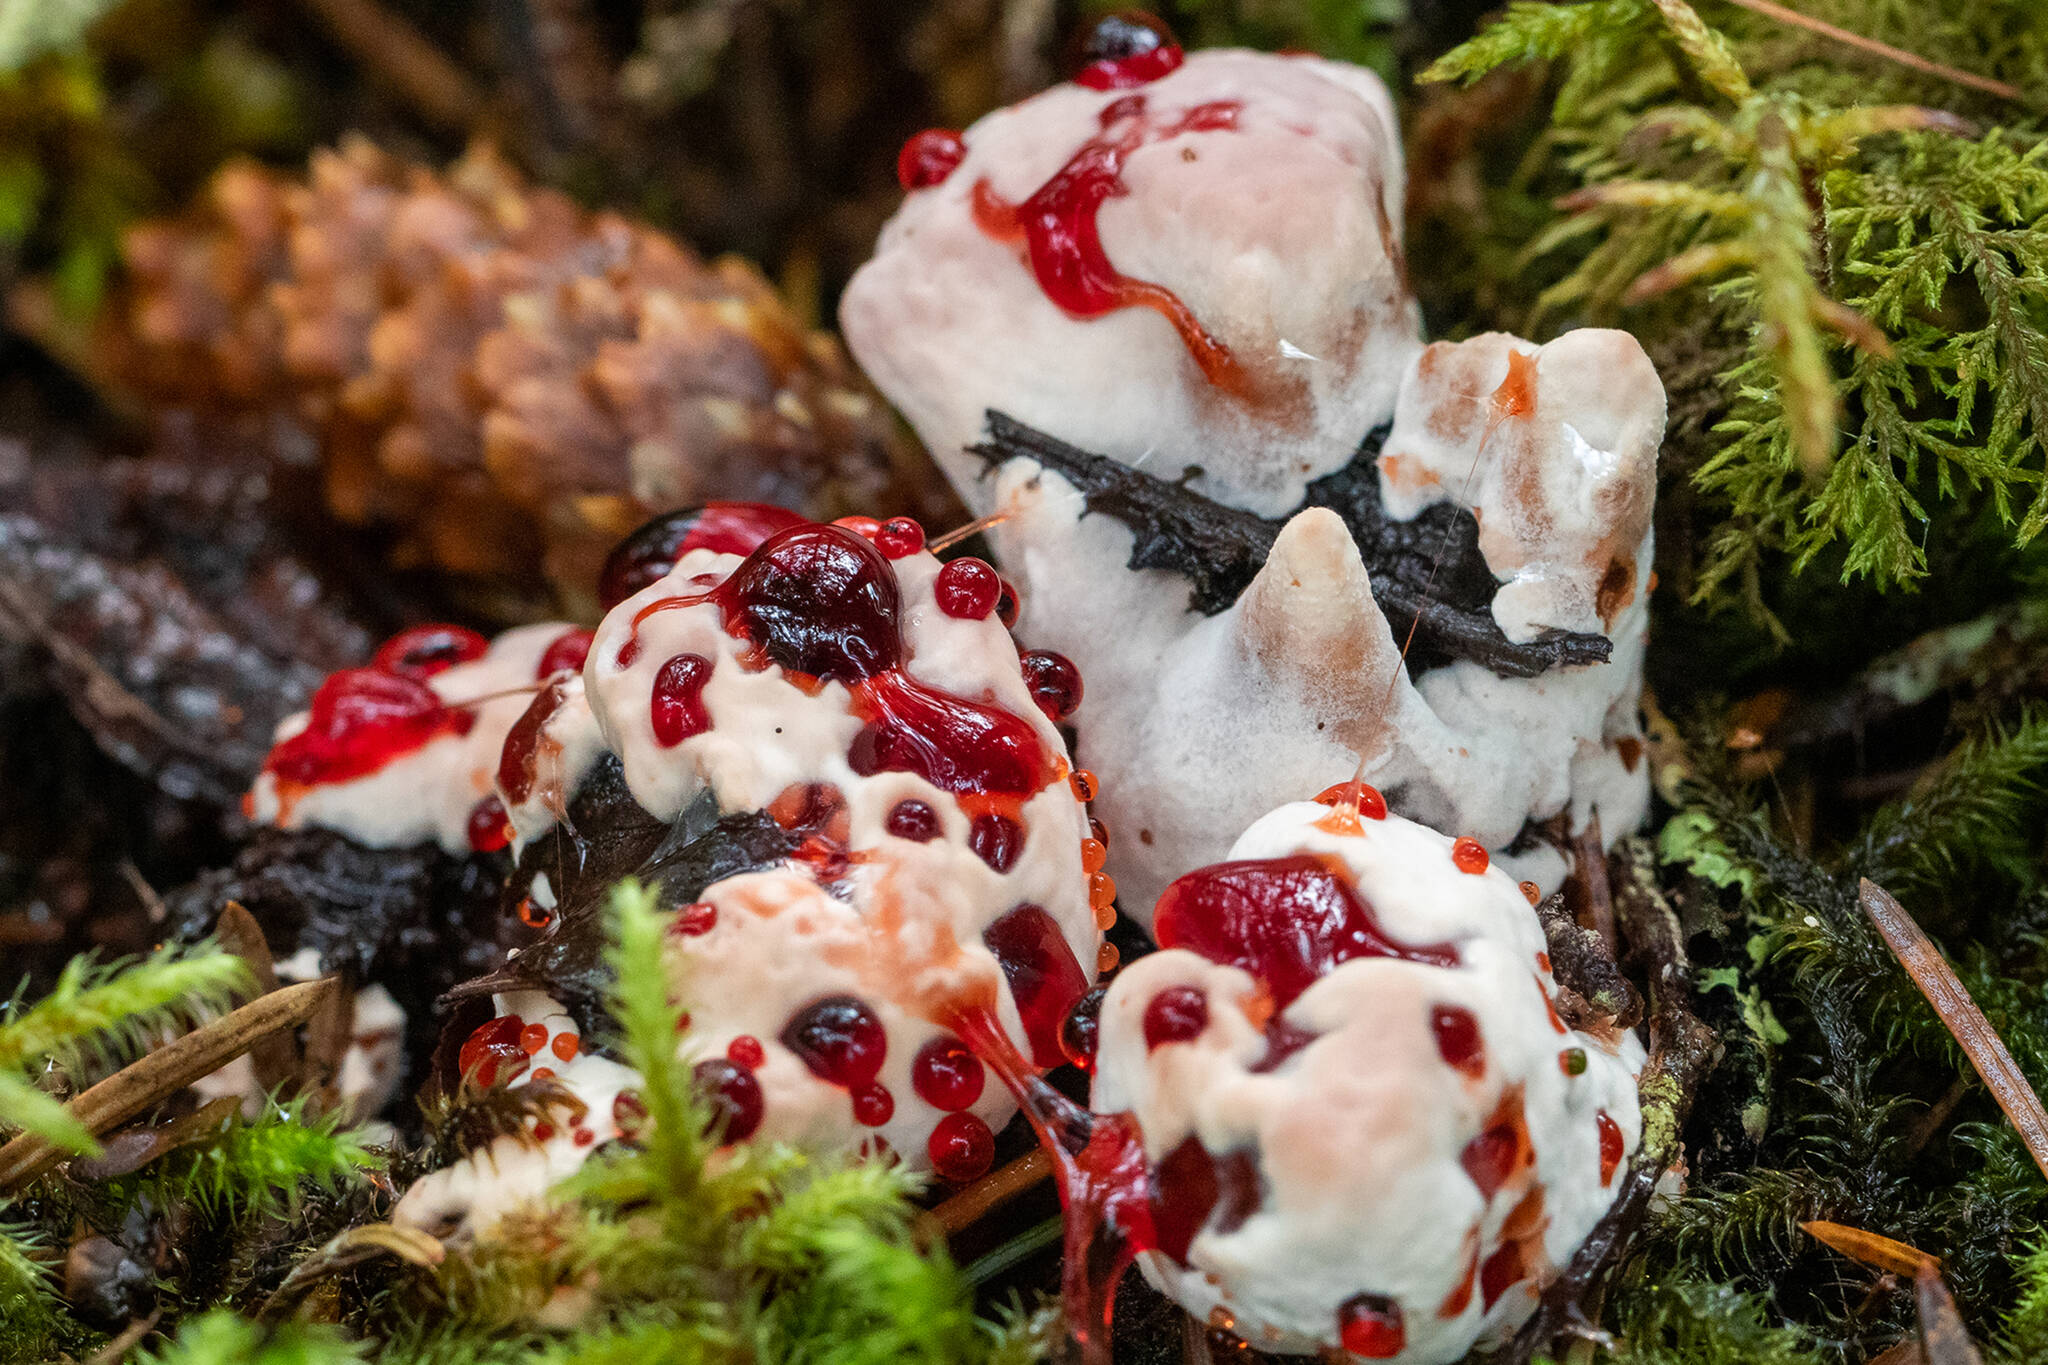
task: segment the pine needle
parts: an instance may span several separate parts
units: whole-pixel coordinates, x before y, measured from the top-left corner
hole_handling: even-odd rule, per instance
[[[1801,1229],[1840,1253],[1864,1264],[1902,1275],[1916,1275],[1923,1264],[1939,1265],[1938,1259],[1905,1243],[1861,1229],[1823,1220],[1811,1220],[1800,1223]]]
[[[1858,885],[1861,907],[1969,1059],[2020,1136],[2044,1177],[2048,1177],[2048,1112],[2000,1038],[1940,953],[1902,906],[1882,888],[1865,877]]]

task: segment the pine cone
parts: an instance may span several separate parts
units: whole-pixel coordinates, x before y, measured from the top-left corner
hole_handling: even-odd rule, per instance
[[[708,265],[676,241],[612,213],[587,213],[556,192],[532,187],[489,150],[474,150],[442,175],[403,163],[359,139],[315,156],[303,184],[246,162],[225,167],[186,215],[133,229],[125,246],[130,279],[100,328],[106,369],[120,383],[162,408],[272,419],[279,458],[301,461],[318,450],[328,508],[344,521],[398,527],[400,562],[528,585],[543,575],[572,604],[590,603],[603,554],[650,514],[718,497],[782,503],[817,518],[903,512],[944,523],[958,507],[831,336],[805,331],[754,268],[730,257]]]

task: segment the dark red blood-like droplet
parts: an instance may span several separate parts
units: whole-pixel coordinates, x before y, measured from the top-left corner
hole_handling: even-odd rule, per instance
[[[1400,1353],[1405,1347],[1405,1327],[1399,1303],[1385,1296],[1361,1294],[1343,1302],[1338,1309],[1339,1339],[1345,1350],[1353,1355],[1370,1359],[1390,1358]]]
[[[531,794],[539,779],[537,770],[541,735],[547,723],[562,704],[566,692],[560,682],[543,687],[508,732],[500,757],[497,784],[504,797],[515,804],[523,803]]]
[[[1506,1291],[1527,1276],[1521,1242],[1511,1240],[1504,1243],[1481,1264],[1480,1279],[1482,1308],[1489,1311]]]
[[[1000,814],[986,813],[975,818],[970,826],[968,843],[970,849],[996,872],[1007,872],[1021,852],[1025,841],[1025,831],[1018,822]]]
[[[475,719],[470,712],[448,708],[431,688],[417,680],[377,669],[363,668],[338,671],[327,678],[312,697],[306,728],[275,746],[263,766],[282,782],[305,786],[346,781],[365,776],[445,733],[466,734]]]
[[[992,566],[979,558],[964,557],[950,561],[941,569],[934,582],[935,601],[943,613],[956,619],[975,620],[985,619],[995,608],[1002,591],[1002,583]]]
[[[735,1036],[727,1046],[726,1054],[729,1060],[751,1069],[759,1068],[764,1063],[765,1051],[759,1039],[751,1035],[743,1034]]]
[[[948,178],[965,157],[967,149],[960,134],[952,129],[935,129],[922,130],[907,140],[899,153],[896,167],[899,184],[907,193],[938,185]]]
[[[520,1043],[526,1026],[524,1020],[515,1014],[492,1019],[474,1030],[458,1051],[458,1068],[461,1075],[480,1088],[488,1088],[502,1081],[508,1082],[526,1070],[531,1061],[529,1055]]]
[[[851,684],[897,666],[901,655],[898,622],[900,597],[895,573],[873,543],[842,526],[804,525],[775,535],[761,545],[713,594],[723,608],[727,629],[753,643],[767,660],[791,671]]]
[[[794,1015],[779,1035],[783,1044],[802,1060],[811,1072],[827,1082],[853,1090],[867,1086],[875,1080],[885,1059],[887,1039],[883,1024],[868,1005],[852,996],[832,996],[812,1003]]]
[[[1148,1051],[1166,1044],[1188,1041],[1199,1036],[1207,1026],[1208,1012],[1206,994],[1196,986],[1167,987],[1152,998],[1144,1013],[1143,1026]]]
[[[1625,1138],[1617,1122],[1603,1110],[1598,1112],[1596,1122],[1599,1138],[1600,1162],[1600,1179],[1602,1186],[1609,1182],[1623,1157],[1625,1149]]]
[[[1110,844],[1110,836],[1106,824],[1098,818],[1090,816],[1088,820],[1090,836],[1107,850]]]
[[[928,803],[914,799],[906,799],[896,804],[891,810],[885,822],[886,831],[893,836],[916,842],[927,842],[939,835],[941,828],[939,817]]]
[[[1051,720],[1058,722],[1068,719],[1080,705],[1083,697],[1083,682],[1079,670],[1063,655],[1051,651],[1033,650],[1020,655],[1020,662],[1026,682],[1036,703]]]
[[[871,542],[880,530],[881,523],[873,517],[855,514],[837,518],[830,524],[852,531]]]
[[[509,844],[512,833],[504,807],[496,795],[484,797],[472,810],[467,820],[467,839],[472,850],[479,853],[488,853],[502,850]]]
[[[983,1063],[957,1038],[947,1035],[932,1039],[922,1047],[913,1061],[912,1080],[915,1092],[935,1108],[950,1111],[966,1110],[980,1098],[985,1084]]]
[[[718,918],[717,906],[707,902],[694,902],[680,907],[671,927],[672,932],[679,936],[700,936],[710,932],[716,925]]]
[[[927,1148],[934,1169],[941,1178],[956,1184],[975,1180],[987,1172],[993,1162],[995,1150],[994,1138],[986,1123],[970,1113],[949,1113],[938,1122],[928,1140]]]
[[[1161,897],[1155,915],[1155,937],[1162,947],[1186,947],[1211,960],[1244,968],[1269,987],[1276,1009],[1283,1009],[1314,981],[1343,961],[1363,957],[1392,957],[1434,966],[1453,966],[1460,960],[1451,944],[1408,946],[1385,935],[1372,911],[1337,868],[1312,854],[1298,854],[1283,858],[1220,863],[1181,877]]]
[[[806,524],[805,519],[785,509],[759,503],[717,502],[696,508],[683,509],[656,517],[637,529],[611,552],[600,575],[599,597],[606,611],[668,574],[682,554],[700,548],[747,556],[775,533]]]
[[[999,592],[995,607],[995,611],[999,621],[1007,629],[1014,629],[1020,616],[1020,600],[1012,586],[1005,580],[999,579]]]
[[[1070,1009],[1061,1026],[1059,1042],[1067,1060],[1085,1072],[1093,1072],[1098,1043],[1100,1009],[1107,987],[1097,986],[1092,988]]]
[[[1100,111],[1101,134],[1080,145],[1066,163],[1025,200],[1014,203],[1000,198],[985,177],[974,185],[970,204],[978,228],[999,242],[1022,242],[1030,268],[1047,299],[1073,317],[1091,318],[1129,307],[1147,307],[1167,318],[1210,383],[1239,397],[1250,396],[1251,382],[1229,347],[1206,330],[1175,292],[1160,284],[1123,275],[1109,258],[1101,239],[1097,215],[1103,203],[1129,192],[1122,175],[1126,159],[1143,146],[1187,133],[1235,130],[1241,106],[1236,100],[1209,101],[1157,119],[1148,112],[1145,94],[1129,94]],[[1127,59],[1092,64],[1087,79],[1103,88],[1156,78],[1179,63],[1178,48],[1162,47]]]
[[[1021,718],[991,704],[971,701],[922,685],[904,673],[892,670],[866,680],[856,689],[855,710],[868,721],[849,747],[848,764],[863,777],[885,771],[913,772],[945,791],[1028,795],[1041,789],[1054,775],[1053,763],[1037,732]]]
[[[1431,1025],[1440,1054],[1448,1065],[1476,1079],[1484,1075],[1485,1068],[1484,1045],[1477,1019],[1469,1010],[1456,1006],[1438,1005],[1431,1010]]]
[[[1024,1026],[1033,1062],[1040,1067],[1055,1067],[1066,1057],[1060,1043],[1061,1027],[1069,1011],[1089,989],[1090,982],[1050,914],[1036,904],[1022,904],[998,919],[984,932],[984,942],[1003,969]]]
[[[713,1058],[698,1062],[693,1069],[694,1080],[711,1101],[713,1112],[710,1131],[719,1134],[721,1142],[732,1143],[746,1140],[758,1129],[764,1112],[764,1099],[758,1080],[751,1069],[724,1058]]]
[[[536,667],[536,678],[544,681],[560,671],[581,671],[593,642],[593,631],[579,627],[570,629],[554,640],[543,653]]]
[[[673,747],[711,727],[711,721],[702,698],[702,691],[714,672],[713,662],[699,655],[685,653],[670,658],[656,674],[650,698],[650,712],[654,738],[664,747]]]
[[[1473,875],[1484,873],[1488,868],[1490,859],[1486,848],[1476,840],[1462,836],[1454,841],[1452,852],[1453,861],[1461,871]]]
[[[1093,26],[1072,57],[1075,82],[1093,90],[1129,89],[1160,78],[1181,66],[1184,54],[1165,24],[1150,14],[1133,10],[1106,15]]]
[[[1158,1250],[1185,1265],[1189,1246],[1208,1220],[1220,1197],[1216,1163],[1196,1136],[1191,1135],[1161,1158],[1153,1172],[1151,1210]]]
[[[1317,803],[1333,807],[1347,803],[1351,804],[1362,818],[1380,820],[1387,818],[1388,809],[1384,796],[1375,788],[1362,782],[1347,781],[1333,785],[1322,792],[1315,798]]]
[[[922,526],[912,518],[898,517],[883,523],[872,538],[874,544],[888,560],[900,559],[918,553],[924,548],[925,536]]]
[[[870,1084],[855,1089],[851,1096],[852,1113],[857,1122],[867,1127],[878,1127],[888,1122],[894,1114],[894,1098],[887,1088],[879,1084]]]
[[[1461,1164],[1484,1198],[1490,1200],[1511,1179],[1525,1167],[1533,1164],[1534,1155],[1524,1116],[1521,1089],[1517,1084],[1506,1092],[1483,1130],[1469,1142],[1461,1153]]]
[[[416,680],[422,681],[451,667],[483,657],[489,647],[489,641],[476,631],[449,624],[425,624],[402,631],[384,643],[373,656],[370,667]]]

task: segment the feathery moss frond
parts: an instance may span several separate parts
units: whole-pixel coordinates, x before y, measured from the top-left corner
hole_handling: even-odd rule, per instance
[[[366,1358],[364,1348],[348,1341],[331,1327],[293,1322],[268,1329],[224,1310],[216,1310],[184,1322],[166,1349],[140,1357],[148,1365],[354,1365]]]
[[[343,1127],[343,1116],[337,1113],[310,1119],[303,1098],[282,1106],[272,1105],[254,1122],[235,1115],[207,1142],[184,1146],[167,1156],[156,1178],[165,1192],[187,1199],[213,1216],[232,1219],[275,1214],[294,1208],[307,1190],[332,1191],[357,1180],[383,1162],[362,1143],[360,1135]]]
[[[254,982],[243,960],[208,943],[165,947],[147,959],[100,964],[85,956],[72,959],[52,991],[32,1005],[11,1004],[0,1018],[0,1068],[19,1068],[51,1058],[70,1071],[110,1068],[131,1059],[162,1033],[181,1030],[230,1007],[236,996],[251,989]]]

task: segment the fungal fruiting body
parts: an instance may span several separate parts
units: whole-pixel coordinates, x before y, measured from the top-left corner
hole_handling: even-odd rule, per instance
[[[1632,1034],[1574,1032],[1558,1017],[1543,933],[1525,893],[1476,845],[1387,813],[1370,790],[1351,787],[1331,802],[1284,805],[1250,826],[1223,862],[1188,873],[1168,887],[1154,915],[1162,950],[1131,963],[1110,985],[1099,1016],[1092,1108],[1124,1118],[1141,1136],[1153,1235],[1138,1263],[1146,1277],[1200,1320],[1225,1326],[1260,1349],[1294,1354],[1342,1349],[1362,1358],[1446,1363],[1511,1333],[1612,1202],[1641,1131],[1635,1078],[1644,1054]]]
[[[1579,830],[1597,813],[1610,839],[1641,820],[1648,792],[1637,714],[1663,390],[1639,345],[1623,332],[1580,329],[1540,347],[1502,334],[1423,346],[1398,238],[1402,163],[1385,92],[1371,73],[1320,59],[1214,50],[1061,86],[994,114],[917,158],[904,204],[844,297],[841,320],[856,357],[916,427],[973,510],[1002,517],[988,534],[1023,603],[1020,636],[1074,658],[1094,689],[1076,758],[1106,778],[1102,813],[1120,836],[1108,866],[1131,906],[1147,907],[1180,870],[1214,860],[1260,812],[1348,775],[1363,755],[1368,776],[1404,814],[1472,837],[1547,890],[1565,863],[1535,830],[1560,817]],[[1475,535],[1493,622],[1511,643],[1588,630],[1612,642],[1607,660],[1508,678],[1468,659],[1405,658],[1406,629],[1389,628],[1346,518],[1312,500],[1319,480],[1355,474],[1346,510],[1398,529],[1442,502]],[[993,412],[1261,518],[1290,517],[1259,574],[1227,610],[1201,616],[1178,574],[1125,567],[1147,542],[1034,459],[1013,458],[989,475],[975,445]]]
[[[482,780],[516,864],[510,893],[527,925],[545,930],[486,981],[495,1015],[466,1039],[458,1062],[474,1085],[556,1079],[583,1105],[576,1121],[542,1122],[414,1185],[398,1215],[426,1226],[483,1225],[633,1123],[632,1074],[585,1043],[581,965],[601,959],[602,916],[587,910],[615,877],[638,871],[663,894],[673,922],[664,944],[691,1021],[679,1043],[723,1117],[725,1139],[785,1140],[821,1148],[881,1148],[954,1180],[980,1175],[1014,1103],[954,1031],[961,1019],[990,1020],[1039,1068],[1060,1062],[1059,1023],[1092,981],[1101,935],[1082,856],[1090,826],[1056,724],[1080,697],[1071,664],[1019,654],[990,595],[962,589],[960,562],[942,567],[914,522],[815,524],[772,509],[725,507],[678,514],[630,541],[605,576],[613,605],[573,666],[542,670],[542,630],[514,631],[471,662],[425,678],[431,696],[451,700],[472,681],[457,671],[507,660],[494,694],[513,693],[509,717],[479,708],[466,730],[424,702],[370,711],[386,740],[326,744],[355,757],[331,764],[332,790],[291,788],[289,807],[260,795],[257,810],[326,821],[369,842],[453,827],[452,785],[425,766],[441,749]],[[619,831],[570,812],[607,783],[624,791],[603,822],[650,832],[646,846],[610,868],[596,850]],[[327,735],[318,701],[305,724],[289,723],[270,769],[289,769],[299,735]]]

